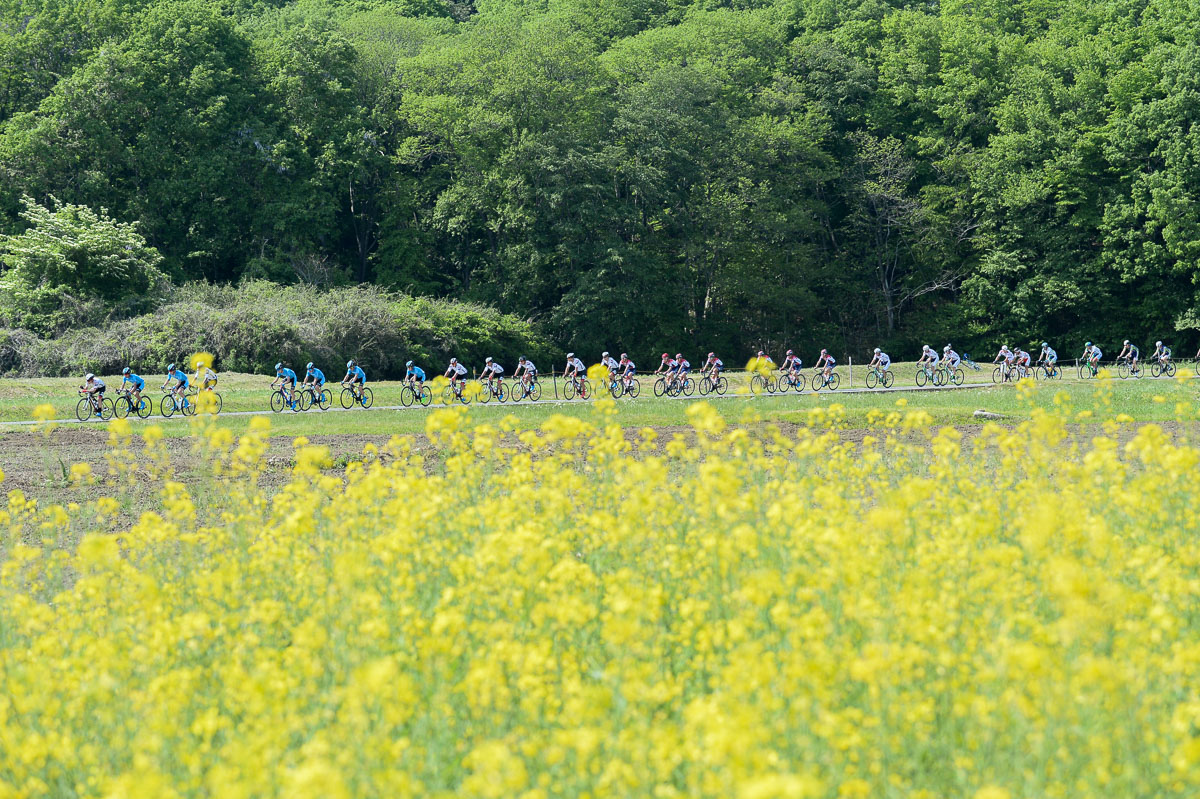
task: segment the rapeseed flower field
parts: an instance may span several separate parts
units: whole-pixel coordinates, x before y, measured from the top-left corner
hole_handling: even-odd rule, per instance
[[[424,459],[401,437],[336,471],[325,448],[298,439],[287,485],[262,487],[267,421],[236,439],[210,419],[195,420],[193,458],[205,465],[206,485],[184,485],[153,427],[134,443],[129,423],[114,420],[108,470],[77,467],[68,475],[91,498],[54,506],[12,491],[0,516],[0,797],[801,797],[1193,797],[1200,793],[1200,452],[1152,425],[1135,428],[1116,416],[1081,433],[1074,410],[1050,406],[1017,427],[988,426],[968,440],[952,428],[935,432],[919,409],[877,413],[866,439],[848,440],[837,405],[813,409],[800,429],[785,433],[768,423],[730,426],[707,404],[690,406],[691,432],[668,437],[620,428],[610,401],[591,419],[553,417],[537,430],[518,432],[514,419],[476,426],[461,409],[430,414],[427,433],[440,455]],[[150,485],[154,510],[126,519],[130,496]]]

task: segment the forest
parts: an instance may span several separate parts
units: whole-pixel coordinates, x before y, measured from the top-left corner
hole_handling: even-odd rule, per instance
[[[1200,316],[1196,269],[1200,238],[1200,5],[1162,0],[460,0],[0,0],[0,327],[0,367],[4,341],[54,339],[86,326],[97,338],[200,284],[364,291],[494,311],[550,351],[717,349],[734,357],[758,347],[829,347],[838,353],[882,345],[904,353],[926,343],[982,350],[1049,339],[1072,353],[1082,339],[1197,342]],[[76,243],[73,225],[102,239],[103,258]]]

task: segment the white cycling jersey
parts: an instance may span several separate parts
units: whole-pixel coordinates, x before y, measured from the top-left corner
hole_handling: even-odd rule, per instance
[[[574,367],[577,373],[581,374],[585,372],[585,367],[582,361],[578,358],[575,358],[568,361],[567,364],[568,367]]]
[[[879,366],[884,369],[886,369],[890,367],[891,360],[889,355],[885,353],[880,353],[878,356]]]
[[[618,362],[610,356],[602,360],[601,364],[611,371],[616,371],[619,367]]]
[[[1055,351],[1051,348],[1047,347],[1042,350],[1043,357],[1049,361],[1057,361],[1057,355]]]
[[[676,368],[680,370],[685,370],[690,369],[690,362],[685,359],[680,360],[675,362]]]
[[[447,371],[451,372],[455,375],[460,377],[468,374],[468,370],[459,362],[448,367]]]
[[[494,376],[499,377],[504,373],[504,368],[494,361],[487,365],[486,365],[481,376],[484,377]]]

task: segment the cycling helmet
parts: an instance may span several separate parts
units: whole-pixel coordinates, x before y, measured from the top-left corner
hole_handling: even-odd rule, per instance
[[[306,366],[306,371],[311,371],[314,367],[314,363],[312,362],[308,362]]]
[[[571,359],[574,358],[575,353],[574,355],[573,351],[566,354],[567,359]]]
[[[760,358],[765,357],[765,355],[764,351],[760,350],[759,350],[756,356]]]
[[[881,349],[877,347],[873,349],[875,354],[879,354],[881,353]]]
[[[794,354],[792,349],[788,349],[786,354],[789,356],[793,355]]]
[[[950,345],[946,345],[944,348],[943,352],[949,352],[951,349]]]
[[[621,362],[627,362],[629,359],[627,355],[628,354],[623,353],[620,358]]]
[[[715,353],[713,352],[711,352],[706,356],[711,359],[715,357]]]
[[[1092,347],[1092,342],[1088,341],[1085,344],[1085,348],[1089,348]]]
[[[1123,346],[1128,346],[1130,343],[1131,342],[1127,339],[1123,341]]]
[[[1044,349],[1048,348],[1049,346],[1047,342],[1042,342],[1041,347]]]
[[[347,369],[353,368],[356,362],[352,359],[347,362]]]
[[[284,365],[280,362],[275,365],[275,369],[277,372],[282,370]]]
[[[203,364],[204,365],[202,361],[197,361],[196,364],[196,368],[198,369],[203,368]]]
[[[125,367],[122,372],[123,375],[127,375],[131,374],[131,370],[129,367]]]
[[[490,356],[485,358],[485,363],[490,363],[494,360]],[[521,358],[522,361],[525,358]]]
[[[175,363],[170,363],[167,369],[168,373],[173,372],[175,371],[176,367]]]
[[[411,359],[406,362],[406,368],[410,368],[413,367],[414,363]]]
[[[95,377],[96,376],[92,373],[88,373],[85,377],[85,381],[92,381]]]
[[[523,355],[519,357],[519,362],[523,362],[526,361],[525,355],[524,357]]]
[[[827,354],[827,350],[823,348],[821,351],[821,353],[822,355]]]
[[[1163,345],[1162,341],[1156,341],[1156,347],[1162,347]]]
[[[670,358],[669,354],[664,352],[662,356],[663,359],[668,359]]]
[[[450,364],[452,364],[452,365],[457,363],[457,359],[453,357],[450,360]]]
[[[602,351],[602,358],[608,358],[610,354],[608,351],[604,351],[603,353]]]

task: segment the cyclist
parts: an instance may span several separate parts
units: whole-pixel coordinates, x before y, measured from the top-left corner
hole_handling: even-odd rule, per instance
[[[775,363],[771,357],[766,354],[763,350],[759,350],[756,356],[757,362],[756,366],[761,369],[770,370],[775,368]]]
[[[877,370],[877,374],[882,377],[883,372],[887,370],[890,366],[890,356],[877,347],[874,349],[872,361],[868,364],[868,368],[873,368]]]
[[[426,380],[426,375],[422,368],[415,366],[413,360],[406,361],[406,372],[405,379],[412,388],[419,394],[423,385]]]
[[[124,390],[127,384],[130,386],[130,395],[134,402],[134,407],[140,407],[142,395],[145,385],[144,379],[131,371],[130,366],[124,368],[122,373],[123,377],[120,389]]]
[[[503,367],[496,362],[490,356],[485,359],[485,365],[480,377],[486,381],[486,388],[494,395],[498,393],[498,389],[495,384],[499,382],[504,371]]]
[[[514,371],[514,378],[520,377],[524,393],[523,396],[529,396],[531,389],[531,385],[537,374],[537,370],[534,364],[523,356],[519,357],[518,365]]]
[[[444,377],[448,378],[454,391],[455,395],[461,398],[461,393],[468,371],[456,358],[451,358],[448,367],[444,373]]]
[[[958,369],[961,363],[961,356],[952,348],[950,344],[946,344],[943,349],[943,360],[948,371],[948,375],[952,377],[954,372]]]
[[[320,393],[326,383],[326,379],[322,371],[318,368],[316,368],[313,362],[308,362],[306,366],[306,374],[303,385],[311,385]]]
[[[675,375],[680,381],[681,385],[686,382],[686,377],[691,367],[690,362],[685,359],[679,352],[674,357],[675,367]]]
[[[286,367],[281,362],[276,364],[275,368],[276,378],[270,385],[273,389],[278,382],[286,397],[289,407],[295,407],[295,401],[294,390],[297,380],[297,376],[294,371]]]
[[[174,363],[168,365],[167,376],[161,388],[166,389],[171,380],[177,380],[176,385],[172,388],[170,393],[175,396],[175,403],[177,408],[179,405],[179,400],[183,399],[189,384],[189,379],[186,373],[182,369],[178,369]]]
[[[823,377],[822,385],[828,382],[831,375],[836,364],[836,360],[823,347],[815,365],[816,369],[820,370]]]
[[[581,359],[575,356],[574,352],[568,352],[566,359],[566,365],[564,369],[564,380],[572,380],[576,393],[580,392],[583,387],[582,380],[586,372],[586,368]]]
[[[1102,353],[1099,347],[1092,344],[1093,343],[1089,341],[1085,343],[1085,348],[1083,352],[1083,359],[1091,368],[1093,376],[1098,372],[1098,367]]]
[[[798,375],[802,367],[802,359],[792,351],[794,350],[788,349],[780,369],[781,373],[784,373],[794,380],[795,376]]]
[[[362,390],[367,381],[365,371],[352,359],[347,362],[347,371],[342,381],[343,384],[349,384],[358,400],[362,400]]]
[[[1140,357],[1140,349],[1128,339],[1124,340],[1122,349],[1116,359],[1128,358],[1130,365],[1131,372],[1136,374],[1138,370],[1138,364]]]
[[[723,361],[712,352],[709,352],[701,371],[702,376],[707,375],[714,384],[717,382],[719,375],[723,370]]]
[[[676,367],[675,360],[670,357],[668,353],[663,353],[660,365],[653,374],[657,375],[661,374],[665,377],[669,377],[674,371]]]
[[[617,361],[611,357],[610,353],[606,351],[602,353],[601,360],[601,365],[605,367],[608,373],[608,378],[610,381],[619,369],[619,365]]]
[[[928,344],[923,346],[921,355],[917,362],[917,366],[924,369],[931,378],[940,360],[937,354]]]
[[[201,361],[196,361],[196,373],[194,379],[197,384],[199,390],[215,390],[218,380],[217,375]]]
[[[1170,348],[1164,345],[1162,341],[1156,341],[1156,348],[1153,356],[1161,365],[1165,367],[1171,359],[1171,352]]]
[[[97,377],[92,372],[85,375],[85,383],[80,386],[80,391],[85,393],[88,397],[92,408],[96,416],[101,416],[103,397],[106,390],[106,385],[103,380]]]
[[[1000,349],[992,363],[1003,364],[1002,374],[1007,379],[1011,370],[1014,357],[1014,353],[1009,348],[1006,343]]]
[[[1018,375],[1023,378],[1027,376],[1029,368],[1031,364],[1031,355],[1019,347],[1013,353],[1013,361],[1018,371]]]
[[[1039,363],[1044,363],[1048,371],[1051,373],[1055,372],[1057,361],[1057,355],[1055,350],[1046,342],[1042,342]]]
[[[628,393],[633,379],[636,373],[636,365],[624,352],[621,357],[620,364],[621,369],[620,374],[623,390]]]

